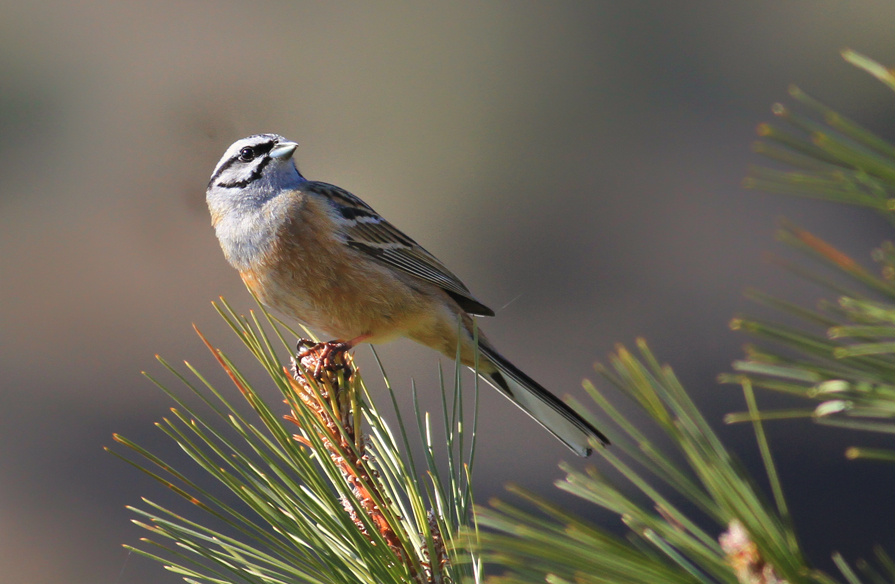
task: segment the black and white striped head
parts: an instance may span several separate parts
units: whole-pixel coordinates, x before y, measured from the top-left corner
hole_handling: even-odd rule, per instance
[[[275,134],[259,134],[236,141],[226,151],[215,168],[208,185],[208,191],[229,191],[233,192],[243,189],[254,191],[267,191],[293,187],[304,180],[298,171],[292,157],[298,144]]]

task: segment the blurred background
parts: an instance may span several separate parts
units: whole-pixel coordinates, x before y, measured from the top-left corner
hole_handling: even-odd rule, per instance
[[[584,397],[580,381],[618,343],[645,336],[661,360],[671,364],[724,438],[759,478],[763,476],[751,428],[721,426],[724,412],[745,409],[738,389],[715,383],[748,338],[727,329],[731,315],[753,310],[740,294],[749,285],[795,300],[812,301],[820,292],[761,262],[761,252],[774,249],[774,218],[783,214],[863,260],[892,230],[868,212],[742,191],[755,125],[771,117],[770,103],[785,98],[789,82],[895,140],[895,95],[840,59],[845,45],[887,64],[895,63],[895,4],[881,1],[711,2],[459,2],[447,3],[175,2],[6,0],[0,3],[0,541],[0,583],[142,584],[180,581],[178,577],[120,547],[143,536],[124,505],[168,497],[160,485],[101,450],[115,431],[163,454],[172,451],[168,439],[152,425],[174,404],[139,374],[143,369],[173,382],[153,359],[157,352],[176,363],[185,358],[221,381],[190,323],[246,362],[209,302],[222,294],[242,311],[253,305],[236,272],[226,264],[210,226],[203,193],[212,168],[230,142],[249,134],[274,131],[301,143],[296,158],[305,176],[337,184],[357,194],[449,265],[498,316],[481,324],[505,354],[558,393]],[[843,461],[846,445],[878,445],[879,438],[789,421],[767,427],[802,542],[816,565],[831,570],[830,551],[868,558],[875,542],[895,551],[892,466]],[[550,486],[570,452],[490,389],[484,396],[476,496],[483,503],[512,481],[575,506]],[[421,388],[426,408],[436,408],[437,355],[407,341],[379,349],[394,385],[409,394],[411,376]],[[371,381],[377,378],[368,347],[356,351]],[[762,393],[760,406],[780,405],[780,399]],[[593,516],[617,526],[618,518]]]

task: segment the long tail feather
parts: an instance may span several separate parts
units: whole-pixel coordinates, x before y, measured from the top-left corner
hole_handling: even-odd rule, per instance
[[[610,443],[603,433],[596,429],[569,406],[532,379],[492,348],[480,342],[480,353],[499,370],[490,374],[482,374],[482,377],[578,455],[584,457],[588,456],[592,451],[589,441],[589,437],[595,437],[606,446]]]

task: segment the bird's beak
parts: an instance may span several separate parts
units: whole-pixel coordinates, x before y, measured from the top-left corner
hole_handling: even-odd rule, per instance
[[[269,155],[273,158],[278,159],[286,159],[291,158],[299,144],[289,141],[279,142],[271,151]]]

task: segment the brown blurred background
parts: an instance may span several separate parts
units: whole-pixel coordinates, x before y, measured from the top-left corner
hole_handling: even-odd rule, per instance
[[[171,402],[139,374],[144,368],[164,377],[153,354],[215,370],[189,324],[193,322],[232,353],[239,350],[208,302],[223,294],[242,310],[252,307],[248,294],[220,252],[203,203],[206,180],[227,144],[250,133],[277,132],[301,143],[296,159],[304,175],[351,189],[447,263],[498,316],[482,324],[503,352],[558,392],[584,396],[579,382],[615,344],[645,335],[662,360],[671,363],[720,432],[758,476],[762,476],[751,429],[720,427],[721,414],[744,408],[737,390],[714,382],[747,340],[726,328],[731,315],[750,308],[740,293],[749,284],[806,301],[819,293],[761,263],[761,251],[773,248],[773,218],[782,213],[862,258],[891,231],[869,213],[741,191],[738,184],[748,165],[754,129],[791,82],[893,139],[895,96],[838,57],[846,45],[887,63],[895,63],[895,4],[869,1],[714,2],[502,2],[406,3],[17,1],[0,2],[0,549],[0,583],[142,584],[180,581],[177,577],[119,547],[143,536],[124,507],[143,496],[167,501],[163,488],[101,450],[116,431],[175,458],[168,440],[151,425],[166,414]],[[816,564],[830,569],[829,551],[868,556],[875,541],[894,551],[891,466],[842,462],[845,445],[880,443],[877,438],[786,421],[768,428],[802,540]],[[484,397],[476,495],[484,502],[510,480],[551,496],[557,461],[570,453],[490,390]],[[434,409],[437,355],[402,341],[380,349],[394,385],[407,392],[412,375]],[[375,370],[367,347],[356,352],[367,371]],[[762,405],[780,404],[773,396],[761,395]]]

